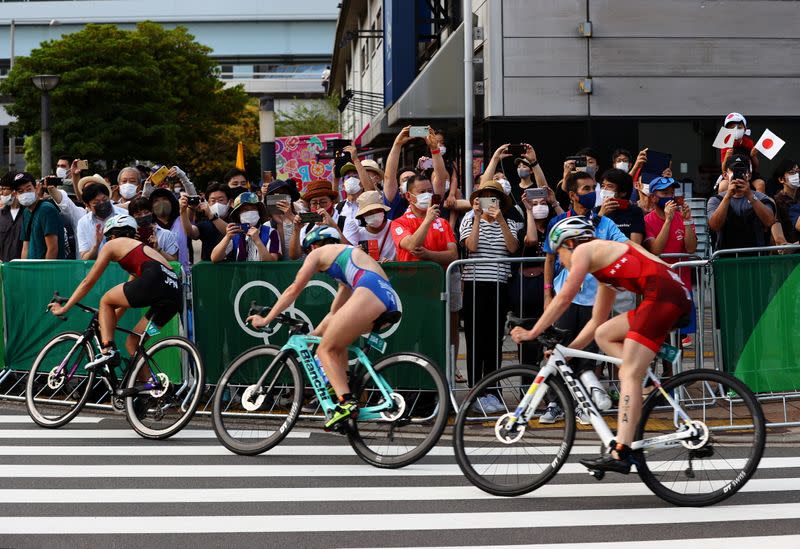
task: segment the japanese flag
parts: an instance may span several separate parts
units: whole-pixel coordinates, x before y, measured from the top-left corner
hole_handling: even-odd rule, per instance
[[[770,161],[777,154],[786,142],[780,138],[768,129],[766,129],[764,133],[755,145],[755,148],[765,155]]]
[[[713,147],[720,149],[730,148],[734,140],[733,137],[734,128],[729,128],[721,127],[713,143]]]

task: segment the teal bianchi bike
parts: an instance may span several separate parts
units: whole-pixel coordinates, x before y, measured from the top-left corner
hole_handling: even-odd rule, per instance
[[[400,311],[382,314],[374,323],[372,333],[361,338],[360,345],[350,346],[349,384],[360,405],[358,419],[345,421],[340,431],[347,436],[356,454],[371,465],[383,468],[399,468],[418,461],[436,444],[447,423],[449,403],[445,379],[439,368],[425,356],[410,351],[383,356],[374,366],[367,356],[370,348],[382,354],[387,342],[377,333],[400,321]],[[284,313],[277,317],[277,323],[289,329],[290,337],[283,347],[265,345],[246,350],[230,364],[220,379],[213,399],[213,425],[220,442],[235,454],[256,455],[267,451],[281,442],[293,428],[301,412],[321,411],[327,419],[331,417],[336,406],[335,397],[312,351],[320,342],[320,337],[308,335],[311,329],[307,322]],[[267,315],[270,309],[251,302],[250,314]],[[311,389],[307,395],[303,371]],[[313,397],[303,406],[304,397]],[[266,327],[267,334],[275,331]]]

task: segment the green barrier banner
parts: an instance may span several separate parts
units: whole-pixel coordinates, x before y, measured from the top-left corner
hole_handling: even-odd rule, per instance
[[[88,325],[91,315],[76,308],[71,309],[65,322],[44,311],[56,291],[63,297],[69,297],[93,265],[93,261],[80,261],[62,260],[56,261],[32,260],[4,263],[0,266],[3,282],[2,287],[7,338],[5,344],[5,366],[17,370],[29,370],[36,356],[43,346],[58,334],[68,331],[84,332]],[[113,262],[81,303],[91,307],[97,307],[103,294],[115,285],[125,282],[130,275]],[[131,330],[146,310],[132,309],[121,318],[120,326]],[[179,321],[177,316],[163,328],[160,334],[150,340],[151,344],[161,338],[179,333]],[[126,334],[117,332],[116,342],[125,357],[124,346]],[[180,264],[172,263],[176,270],[180,277]]]
[[[714,261],[713,268],[724,364],[726,371],[732,372],[755,392],[791,391],[800,389],[800,255],[739,258],[722,258]]]
[[[200,263],[192,267],[192,278],[195,340],[205,363],[207,383],[215,383],[232,360],[247,349],[264,344],[283,345],[288,338],[288,331],[284,326],[270,336],[254,330],[244,323],[251,301],[268,306],[273,305],[284,289],[292,283],[301,262],[242,262],[217,264]],[[388,343],[385,354],[404,351],[413,351],[426,355],[444,369],[446,348],[444,337],[445,303],[440,299],[443,288],[443,270],[436,264],[424,262],[387,264],[383,266],[401,300],[403,316],[401,322],[381,334]],[[316,275],[287,312],[314,325],[321,321],[328,312],[337,290],[337,283],[325,275]],[[378,356],[373,352],[368,355],[374,361]]]

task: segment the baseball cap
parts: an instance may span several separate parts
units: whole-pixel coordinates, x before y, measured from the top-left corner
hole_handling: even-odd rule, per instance
[[[14,175],[13,180],[11,184],[12,189],[16,190],[20,186],[26,183],[31,183],[35,185],[36,181],[35,177],[31,174],[27,172],[19,172]]]
[[[656,191],[663,190],[674,187],[680,187],[680,183],[676,182],[674,178],[668,177],[657,177],[649,182],[649,188],[650,194]]]
[[[747,128],[747,122],[745,117],[741,114],[737,112],[731,112],[725,117],[724,121],[723,126],[727,126],[727,124],[732,123],[737,123],[741,122]]]

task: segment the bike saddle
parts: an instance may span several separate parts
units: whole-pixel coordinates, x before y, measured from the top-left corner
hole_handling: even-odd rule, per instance
[[[512,316],[509,316],[507,320],[507,325],[509,330],[518,327],[528,330],[532,329],[538,320],[538,318],[524,318]]]
[[[402,311],[386,311],[379,316],[374,322],[372,332],[380,332],[397,323],[402,319]]]
[[[551,326],[535,339],[546,348],[550,349],[554,347],[558,344],[565,344],[571,336],[571,330],[561,329],[554,326]]]

